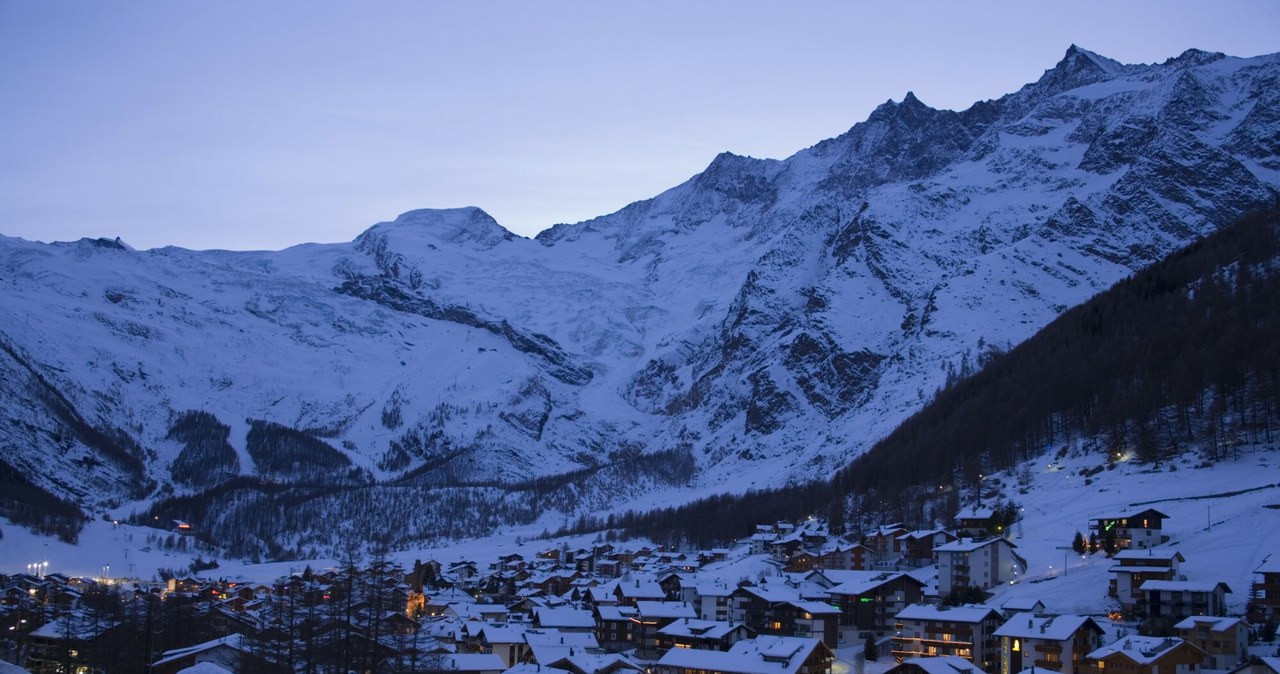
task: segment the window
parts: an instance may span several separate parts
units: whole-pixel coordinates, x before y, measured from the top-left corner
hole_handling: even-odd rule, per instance
[[[1012,643],[1012,652],[1020,652],[1021,650],[1020,643],[1020,639],[1014,639]]]

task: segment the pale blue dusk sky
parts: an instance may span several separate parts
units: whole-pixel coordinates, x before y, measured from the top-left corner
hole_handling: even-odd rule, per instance
[[[602,215],[673,186],[704,168],[719,151],[780,159],[862,121],[876,105],[912,91],[929,106],[957,109],[1016,90],[1055,64],[1072,43],[1127,63],[1159,62],[1193,47],[1244,57],[1280,51],[1280,0],[984,2],[657,1],[121,0],[0,0],[0,234],[46,241],[117,235],[136,247],[275,249],[298,243],[348,241],[370,225],[414,208],[479,205],[511,230],[528,237],[554,224]]]

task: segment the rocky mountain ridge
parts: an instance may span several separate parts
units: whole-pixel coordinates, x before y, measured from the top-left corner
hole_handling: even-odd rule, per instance
[[[371,228],[350,244],[304,245],[277,252],[134,250],[109,239],[49,245],[0,238],[0,302],[10,319],[0,331],[5,466],[43,490],[94,513],[108,509],[183,515],[215,531],[241,530],[235,551],[269,556],[334,544],[341,535],[380,525],[370,509],[403,511],[385,542],[393,545],[441,534],[444,514],[467,510],[461,531],[543,519],[552,525],[577,513],[824,477],[867,448],[928,399],[948,375],[976,367],[987,351],[1019,343],[1065,309],[1255,206],[1273,201],[1280,183],[1280,57],[1241,59],[1191,50],[1160,65],[1125,65],[1073,46],[1056,66],[1017,92],[957,112],[931,109],[912,94],[884,104],[846,133],[777,161],[722,154],[687,182],[607,216],[551,228],[532,240],[513,235],[478,208],[414,211]],[[196,425],[214,440],[192,442],[188,423],[197,411],[215,421]],[[208,455],[211,478],[179,481]],[[304,469],[312,455],[326,457],[327,473]],[[237,460],[211,450],[224,436]]]

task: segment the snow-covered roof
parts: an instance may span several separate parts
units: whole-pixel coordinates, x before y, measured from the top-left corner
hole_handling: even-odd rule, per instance
[[[524,633],[524,641],[531,646],[560,646],[587,649],[599,648],[599,644],[594,634],[590,632],[579,632],[575,633],[552,630],[530,630]]]
[[[1272,553],[1255,569],[1255,573],[1280,573],[1280,553]]]
[[[993,616],[999,617],[999,613],[995,608],[988,606],[962,606],[949,608],[922,604],[912,604],[903,609],[897,616],[897,619],[959,622],[964,623],[979,623]]]
[[[945,656],[923,657],[910,658],[904,662],[920,668],[927,674],[945,674],[972,673],[977,674],[981,672],[972,661],[958,656],[946,655]]]
[[[798,671],[810,653],[821,644],[818,639],[804,639],[796,637],[759,637],[755,639],[739,641],[727,652],[692,649],[672,648],[657,663],[661,666],[722,672],[734,674],[793,674]]]
[[[1177,581],[1147,580],[1139,588],[1142,592],[1153,591],[1192,592],[1214,592],[1220,587],[1224,588],[1226,593],[1232,591],[1224,583],[1209,581]]]
[[[1019,613],[1014,615],[994,632],[994,636],[1002,636],[1063,641],[1069,639],[1082,628],[1091,625],[1100,633],[1104,631],[1090,617],[1077,615],[1067,615],[1051,616],[1028,613]]]
[[[1178,550],[1167,548],[1153,548],[1142,550],[1127,549],[1116,553],[1111,559],[1117,560],[1140,559],[1157,559],[1169,561],[1176,559],[1179,561],[1185,561],[1185,559]]]
[[[1188,630],[1195,629],[1200,626],[1206,626],[1212,631],[1221,632],[1232,628],[1245,622],[1240,618],[1234,617],[1198,616],[1191,616],[1175,624],[1172,628],[1181,630],[1186,629]]]
[[[445,654],[441,656],[441,663],[446,669],[465,672],[502,671],[508,668],[500,656],[492,653],[470,653],[468,654]]]
[[[557,674],[568,671],[534,663],[520,663],[504,671],[503,674]]]
[[[643,580],[639,579],[635,579],[629,582],[622,582],[618,583],[617,588],[624,598],[641,599],[661,598],[665,597],[665,592],[656,581],[649,579]]]
[[[203,661],[186,668],[179,670],[176,674],[232,674],[229,670],[211,661]]]
[[[586,674],[627,669],[637,671],[644,671],[641,667],[620,654],[599,654],[575,653],[574,655],[562,657],[549,663],[551,667]]]
[[[1010,598],[1001,605],[1001,609],[1005,611],[1029,611],[1031,612],[1042,611],[1044,606],[1043,602],[1035,596],[1023,596]]]
[[[1103,659],[1120,653],[1141,666],[1153,663],[1184,644],[1196,648],[1182,639],[1176,638],[1133,636],[1127,636],[1089,653],[1087,657],[1091,659]]]
[[[245,651],[244,637],[240,634],[233,634],[228,636],[208,641],[192,646],[166,651],[162,654],[162,658],[152,664],[153,667],[165,664],[179,659],[188,656],[213,650],[219,648],[225,648],[238,651]]]
[[[995,508],[971,506],[959,510],[955,515],[955,519],[989,519],[995,515]]]
[[[687,602],[671,602],[637,601],[636,607],[640,616],[652,618],[669,618],[676,619],[697,617],[696,611]]]
[[[863,574],[855,577],[841,576],[846,579],[834,587],[829,588],[827,592],[832,595],[841,595],[852,596],[861,595],[874,590],[884,585],[905,577],[918,584],[923,585],[923,583],[904,573],[898,572],[871,571],[845,572]]]
[[[525,638],[526,630],[521,626],[515,626],[510,624],[502,626],[485,624],[480,630],[479,635],[487,642],[491,644],[500,644],[523,643]]]
[[[543,627],[570,628],[592,628],[596,624],[590,611],[568,607],[561,608],[539,608],[535,610],[538,622]]]
[[[605,621],[616,621],[629,619],[639,614],[636,608],[628,606],[598,606],[596,609],[601,619]]]
[[[991,538],[980,540],[968,538],[962,538],[940,545],[934,547],[935,552],[970,552],[986,546],[1001,543],[1007,544],[1011,549],[1018,546],[1000,536]]]
[[[719,639],[731,633],[742,625],[738,623],[733,623],[721,621],[712,621],[696,619],[677,620],[658,630],[661,634],[694,638]]]
[[[1280,674],[1280,656],[1268,656],[1259,658],[1262,664],[1268,668],[1273,672]]]

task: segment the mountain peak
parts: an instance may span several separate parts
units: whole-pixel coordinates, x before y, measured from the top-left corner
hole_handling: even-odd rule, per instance
[[[1198,49],[1192,48],[1185,51],[1177,57],[1173,57],[1166,60],[1165,64],[1180,67],[1191,67],[1205,65],[1226,58],[1226,55],[1220,52],[1210,52]]]
[[[503,241],[514,239],[515,235],[503,227],[488,213],[477,207],[463,207],[448,209],[416,209],[401,214],[392,223],[383,223],[375,227],[382,228],[388,226],[397,230],[426,232],[438,240],[448,243],[471,243],[486,249],[495,246]]]
[[[1068,47],[1062,59],[1051,69],[1047,70],[1034,86],[1038,90],[1050,96],[1064,92],[1077,87],[1111,79],[1123,73],[1125,67],[1118,62],[1073,44]]]

